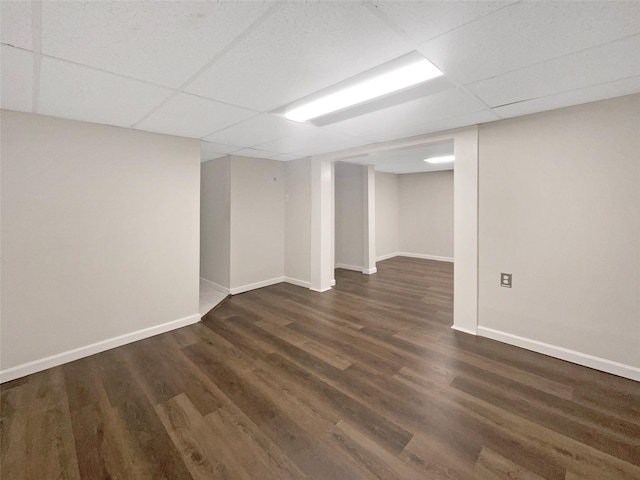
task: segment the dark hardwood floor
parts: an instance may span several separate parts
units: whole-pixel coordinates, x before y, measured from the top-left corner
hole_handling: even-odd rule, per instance
[[[343,270],[336,271],[337,287],[323,295],[283,283],[233,297],[207,315],[202,323],[158,336],[4,384],[1,388],[1,479],[224,479],[265,480],[304,479],[348,480],[355,479],[640,479],[640,384],[496,342],[452,331],[452,264],[396,257],[378,264],[378,274],[370,276]]]

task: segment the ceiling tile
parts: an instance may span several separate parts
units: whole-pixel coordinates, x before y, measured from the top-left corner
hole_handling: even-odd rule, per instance
[[[246,119],[257,114],[254,112],[191,95],[181,93],[172,98],[142,121],[136,124],[136,128],[166,134],[196,138],[201,138],[215,131]]]
[[[128,127],[162,101],[171,93],[169,89],[122,77],[90,68],[43,56],[41,67],[39,107],[38,112],[42,114],[90,122]]]
[[[119,1],[75,1],[71,2],[43,2],[43,24],[42,43],[43,53],[124,75],[171,87],[177,87],[193,75],[226,47],[273,4],[269,2],[233,2],[171,1],[167,2]]]
[[[605,2],[587,1],[583,2],[522,2],[512,5],[421,45],[418,49],[446,74],[465,84],[491,77],[537,63],[635,34],[640,33],[640,2]]]
[[[33,54],[27,51],[5,45],[1,45],[0,60],[1,69],[0,73],[1,81],[1,85],[0,108],[25,112],[32,112],[32,102]]]
[[[33,50],[32,37],[32,20],[31,16],[32,8],[31,2],[27,1],[8,1],[2,0],[0,3],[0,37],[2,43],[17,47]]]
[[[503,118],[515,117],[569,106],[633,94],[640,93],[640,76],[629,78],[576,90],[499,107],[493,109],[493,111]]]
[[[271,159],[278,154],[274,152],[270,152],[262,150],[250,148],[244,148],[233,153],[233,155],[243,156],[248,157],[256,158]]]
[[[472,95],[459,88],[444,91],[437,94],[377,111],[372,113],[340,122],[327,126],[328,129],[351,135],[375,139],[390,132],[413,131],[416,126],[421,125],[428,121],[433,121],[444,118],[448,118],[468,113],[486,110],[487,106]]]
[[[275,115],[268,114],[264,114],[245,121],[241,123],[215,133],[206,137],[204,140],[248,147],[296,134],[310,133],[315,131],[315,127],[291,121]]]
[[[640,75],[640,34],[563,57],[554,59],[476,83],[467,87],[492,107],[582,88],[589,86]]]
[[[229,103],[261,111],[269,111],[300,98],[406,53],[412,48],[370,11],[358,2],[307,3],[297,2],[283,2],[283,6],[185,89],[190,92]]]
[[[304,156],[338,150],[364,144],[369,142],[365,140],[315,127],[315,131],[302,134],[294,135],[273,141],[264,143],[256,146],[256,148],[282,153],[298,153]]]
[[[403,1],[381,2],[375,6],[415,41],[421,43],[441,35],[481,17],[512,4],[515,0],[510,1],[482,1],[470,2],[450,1],[446,2],[424,1]]]
[[[217,154],[221,154],[222,155],[226,154],[231,153],[240,149],[241,147],[237,146],[227,145],[203,141],[200,148],[202,156]]]

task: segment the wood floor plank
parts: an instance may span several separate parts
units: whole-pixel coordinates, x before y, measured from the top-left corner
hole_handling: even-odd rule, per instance
[[[5,388],[3,383],[0,398],[0,478],[11,478],[17,480],[26,479],[26,471],[23,467],[24,461],[27,457],[27,418],[31,393],[27,386],[31,377],[25,377],[25,381],[18,385],[13,385],[9,388]]]
[[[401,458],[424,474],[424,478],[435,479],[458,480],[469,479],[474,478],[473,467],[475,460],[471,461],[456,454],[442,439],[424,434],[418,433],[412,439],[400,455]]]
[[[525,480],[544,480],[544,478],[531,472],[526,470],[508,459],[503,457],[488,449],[484,448],[481,452],[475,466],[474,472],[480,477],[498,480],[510,480],[514,479]]]
[[[574,387],[565,383],[557,382],[510,366],[499,362],[484,359],[482,356],[467,352],[456,350],[455,347],[443,344],[432,338],[425,339],[417,332],[411,331],[409,332],[401,332],[393,336],[399,339],[451,357],[452,355],[456,358],[464,361],[468,364],[490,371],[494,372],[503,377],[511,379],[523,384],[531,386],[537,389],[568,400],[572,399],[574,395]],[[447,370],[447,375],[452,378],[455,371],[454,367]],[[434,365],[439,368],[447,363],[441,361],[429,365]]]
[[[250,479],[249,475],[242,467],[231,462],[227,462],[231,466],[232,472],[223,462],[223,455],[218,452],[219,448],[210,448],[215,441],[215,437],[210,437],[204,429],[204,419],[183,393],[163,403],[156,405],[156,412],[182,457],[194,480],[221,479],[237,478]],[[218,442],[218,447],[222,447],[222,442]]]
[[[75,413],[71,417],[73,428],[80,474],[82,478],[116,478],[125,474],[123,470],[116,470],[125,463],[120,455],[111,463],[109,451],[108,431],[113,428],[113,421],[110,417],[109,406],[101,399],[99,380],[96,375],[87,374],[94,372],[91,366],[92,358],[81,360],[64,365],[65,383],[69,398],[69,410]],[[112,452],[120,453],[120,449],[115,448]]]
[[[229,448],[233,453],[234,464],[242,465],[251,478],[276,478],[284,480],[302,480],[308,478],[282,451],[247,418],[230,409],[223,408],[207,416],[206,420],[212,432],[221,438],[225,438],[229,443]]]
[[[209,385],[205,385],[193,372],[191,366],[177,360],[178,353],[174,352],[173,356],[168,357],[166,345],[171,344],[172,336],[166,336],[165,341],[161,343],[157,341],[150,341],[140,342],[140,348],[129,352],[128,359],[133,374],[138,383],[145,391],[149,399],[153,404],[162,403],[180,393],[184,393],[198,409],[203,416],[214,411],[222,405],[222,401],[213,393]],[[175,345],[181,345],[177,340]]]
[[[375,276],[336,269],[336,288],[321,294],[285,282],[230,297],[204,317],[202,322],[0,385],[0,477],[13,480],[60,478],[81,479],[375,480],[451,479],[640,480],[640,383],[610,375],[498,342],[453,331],[453,267],[452,263],[398,257],[380,262]]]
[[[575,404],[565,409],[559,408],[556,397],[549,396],[544,398],[547,403],[527,395],[528,391],[514,392],[506,395],[503,390],[498,391],[468,377],[459,376],[452,381],[451,385],[486,401],[503,405],[512,412],[533,420],[553,430],[566,433],[588,445],[627,461],[634,462],[640,462],[640,424],[622,423],[610,417],[605,419],[611,423],[600,423],[598,429],[594,429],[598,419],[592,422],[592,417],[604,417],[593,411],[581,411]]]
[[[203,369],[208,376],[213,380],[238,407],[246,415],[256,423],[269,437],[277,445],[289,456],[299,469],[311,476],[318,475],[322,478],[356,478],[343,462],[323,452],[324,448],[317,442],[313,440],[313,436],[302,428],[270,398],[264,396],[260,390],[254,383],[245,381],[245,375],[251,378],[250,371],[239,371],[225,363],[218,352],[211,352],[202,344],[196,344],[185,349],[188,356]]]
[[[61,478],[80,479],[77,457],[75,453],[75,445],[62,367],[57,367],[35,375],[30,379],[28,387],[33,393],[29,402],[25,435],[26,439],[26,456],[32,460],[22,466],[26,471],[26,478],[55,479]]]
[[[453,400],[451,406],[471,413],[470,425],[479,422],[485,444],[495,451],[504,452],[509,458],[527,466],[529,471],[536,472],[544,478],[563,478],[565,470],[579,472],[586,478],[608,478],[631,479],[640,478],[640,468],[543,426],[509,412],[503,405],[495,405],[451,387],[439,387],[429,379],[413,376],[400,378],[411,378],[410,383],[426,395],[436,395]],[[470,429],[467,434],[472,435],[474,431]],[[520,453],[526,453],[523,458]]]
[[[121,348],[120,353],[112,350],[102,353],[98,361],[97,370],[110,402],[114,409],[114,414],[126,425],[127,431],[134,443],[136,449],[135,454],[137,461],[143,461],[151,474],[150,478],[161,479],[188,479],[192,478],[183,460],[173,445],[167,431],[162,424],[154,409],[152,404],[145,395],[143,387],[139,385],[131,372],[131,368],[128,363],[130,351],[135,349],[135,345],[129,345]]]
[[[336,440],[346,452],[369,470],[373,475],[387,479],[408,480],[419,480],[423,479],[423,473],[413,469],[410,464],[398,456],[387,450],[376,441],[369,438],[351,425],[347,421],[341,420],[335,425],[333,435]]]

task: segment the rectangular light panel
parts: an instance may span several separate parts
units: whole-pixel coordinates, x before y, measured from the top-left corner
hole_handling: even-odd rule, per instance
[[[284,113],[285,117],[291,120],[301,122],[336,111],[422,83],[442,75],[441,71],[422,56],[392,70],[368,78],[339,90],[298,106]]]
[[[450,163],[455,161],[455,156],[453,155],[449,155],[447,156],[434,157],[430,158],[424,159],[425,162],[433,164],[437,164]]]

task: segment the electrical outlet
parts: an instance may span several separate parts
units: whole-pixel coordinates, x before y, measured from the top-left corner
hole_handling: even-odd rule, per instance
[[[500,284],[503,287],[508,288],[512,288],[512,274],[508,273],[501,273],[501,277]]]

